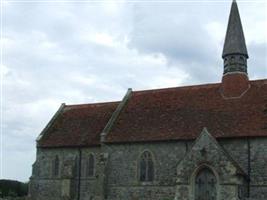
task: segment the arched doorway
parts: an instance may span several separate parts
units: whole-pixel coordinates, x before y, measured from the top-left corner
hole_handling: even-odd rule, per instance
[[[217,198],[217,180],[214,174],[209,168],[205,167],[206,168],[201,169],[196,176],[195,181],[195,200],[216,200]]]

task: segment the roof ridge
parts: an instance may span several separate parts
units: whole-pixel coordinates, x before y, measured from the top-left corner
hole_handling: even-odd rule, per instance
[[[141,90],[133,91],[133,93],[138,93],[153,92],[153,91],[157,92],[170,90],[181,89],[193,88],[196,87],[203,88],[209,86],[207,87],[218,86],[222,83],[219,82],[217,83],[209,83],[205,84],[191,85],[183,86],[173,87],[165,88],[153,89],[149,89]]]
[[[222,84],[220,82],[216,82],[217,83],[196,84],[198,85],[189,85],[174,87],[164,88],[160,88],[140,90],[133,91],[133,93],[139,93],[154,92],[169,91],[177,89],[186,89],[198,87],[199,88],[206,88],[204,87],[209,88],[214,86],[218,86]],[[255,80],[249,80],[249,82],[254,83],[259,82],[263,82],[263,84],[267,84],[267,79],[257,79]]]
[[[71,107],[86,106],[95,106],[99,105],[112,104],[120,103],[122,101],[109,101],[107,102],[99,102],[91,103],[73,104],[65,105],[65,107]]]
[[[267,84],[267,78],[263,79],[259,79],[253,80],[249,80],[249,82],[263,82],[263,84]]]

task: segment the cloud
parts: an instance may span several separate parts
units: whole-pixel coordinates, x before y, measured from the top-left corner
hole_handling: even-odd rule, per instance
[[[225,3],[154,3],[150,2],[138,3],[116,2],[102,3],[31,3],[22,4],[5,3],[4,8],[4,36],[1,41],[4,45],[2,74],[3,78],[3,146],[4,150],[3,167],[4,178],[27,180],[31,173],[31,166],[35,159],[35,139],[63,101],[68,104],[86,103],[121,100],[128,87],[138,90],[211,82],[219,82],[222,74],[222,63],[221,54],[229,10],[229,2]],[[265,4],[253,3],[248,4],[240,3],[240,9],[250,55],[249,66],[249,73],[252,78],[266,78],[266,33],[262,28],[262,24],[266,24]],[[16,170],[16,166],[20,166],[20,170]]]
[[[192,3],[184,4],[174,3],[176,4],[154,4],[150,6],[139,4],[135,7],[133,29],[131,33],[130,48],[135,48],[142,53],[162,53],[170,63],[191,76],[189,82],[193,83],[214,82],[220,79],[222,71],[222,61],[221,56],[229,11],[228,4],[217,3],[205,5],[201,4],[193,5]],[[261,48],[262,52],[256,52],[262,55],[266,50],[266,36],[265,32],[262,28],[264,23],[266,23],[266,14],[264,11],[265,4],[254,4],[248,7],[242,4],[241,8],[241,18],[243,13],[251,13],[251,19],[244,23],[244,27],[253,27],[248,35],[248,49],[253,48]],[[254,78],[257,69],[252,69],[251,73]],[[262,59],[256,61],[258,66]],[[254,11],[250,10],[254,7]],[[262,66],[261,70],[265,69]],[[242,9],[244,7],[244,12]]]

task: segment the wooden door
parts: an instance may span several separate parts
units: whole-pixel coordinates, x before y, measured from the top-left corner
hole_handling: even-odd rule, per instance
[[[195,200],[216,200],[217,196],[216,185],[216,178],[212,171],[210,169],[206,168],[203,168],[197,175],[195,181]]]

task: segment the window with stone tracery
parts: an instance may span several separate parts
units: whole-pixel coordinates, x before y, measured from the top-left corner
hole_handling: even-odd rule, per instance
[[[60,165],[59,167],[60,163],[59,158],[57,155],[53,161],[52,165],[53,167],[53,171],[52,169],[53,173],[52,171],[54,177],[58,177],[59,175],[59,169]]]
[[[74,161],[73,176],[76,177],[80,176],[79,175],[79,169],[80,171],[79,166],[79,160],[77,155],[74,160]]]
[[[95,164],[95,159],[93,154],[90,154],[87,160],[86,167],[86,175],[87,177],[91,177],[94,176]]]
[[[150,182],[154,180],[154,165],[152,157],[152,154],[148,151],[144,151],[146,152],[143,152],[140,158],[139,169],[139,177],[140,181],[145,182]]]

